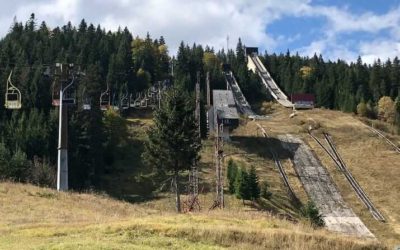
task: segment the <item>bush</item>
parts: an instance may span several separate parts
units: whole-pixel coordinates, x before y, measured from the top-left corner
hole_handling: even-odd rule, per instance
[[[231,159],[229,159],[227,169],[227,175],[229,187],[228,186],[230,194],[235,194],[235,184],[236,176],[238,171],[238,167],[236,163]]]
[[[357,114],[362,117],[366,117],[368,115],[367,104],[363,101],[361,102],[357,105]]]
[[[270,187],[267,181],[264,181],[261,185],[261,197],[266,199],[270,199],[272,197],[272,193],[269,190]]]
[[[9,163],[11,156],[9,151],[3,142],[1,142],[0,145],[0,178],[7,178],[8,176],[8,169]]]
[[[28,175],[27,171],[29,168],[30,163],[27,159],[25,152],[24,152],[18,148],[14,154],[11,158],[10,162],[8,167],[9,169],[8,173],[10,178],[13,178],[17,180],[22,181],[26,180],[26,179]]]
[[[43,160],[38,157],[34,157],[33,163],[29,174],[28,181],[36,185],[50,187],[54,187],[56,183],[56,170],[55,166],[51,166],[49,161],[47,160]]]
[[[302,216],[309,220],[313,226],[317,227],[321,227],[324,226],[324,222],[320,213],[318,209],[313,201],[308,201],[308,203],[302,207],[301,212]]]
[[[274,109],[273,106],[273,102],[263,102],[261,105],[260,110],[261,114],[266,115],[273,113]]]
[[[389,123],[393,124],[395,120],[395,104],[392,99],[388,96],[384,96],[379,100],[378,105],[378,118]]]

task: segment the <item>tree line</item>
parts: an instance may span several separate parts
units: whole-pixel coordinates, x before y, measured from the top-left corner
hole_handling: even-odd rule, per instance
[[[0,80],[4,85],[0,89],[0,103],[4,103],[5,84],[10,73],[13,69],[12,83],[22,91],[22,110],[10,111],[0,105],[0,178],[8,178],[45,184],[51,182],[51,176],[45,176],[45,169],[55,169],[57,150],[58,124],[58,109],[51,106],[52,94],[52,78],[44,74],[48,66],[53,66],[56,62],[77,64],[86,75],[80,78],[77,90],[78,105],[69,109],[70,180],[71,187],[78,189],[99,186],[99,177],[112,171],[113,162],[119,155],[117,148],[126,144],[126,125],[123,118],[117,113],[101,111],[98,104],[101,93],[109,86],[112,93],[116,95],[139,92],[162,80],[169,79],[174,85],[182,90],[187,98],[194,99],[194,88],[198,75],[201,87],[201,135],[205,136],[206,99],[205,84],[207,72],[210,77],[211,89],[225,89],[226,85],[221,64],[229,64],[250,104],[268,99],[259,78],[247,69],[244,46],[240,38],[235,49],[215,51],[212,47],[197,44],[189,45],[182,41],[175,56],[170,57],[164,37],[154,39],[148,34],[143,38],[135,36],[126,28],[111,32],[82,20],[76,28],[70,23],[60,27],[51,28],[44,22],[38,23],[33,13],[25,23],[15,21],[6,36],[0,40]],[[315,93],[318,106],[350,112],[355,112],[360,105],[360,112],[398,123],[398,103],[400,72],[399,60],[395,58],[384,63],[378,60],[372,65],[367,65],[359,58],[356,62],[348,64],[341,60],[335,62],[323,60],[322,56],[302,57],[297,54],[270,54],[266,52],[260,56],[273,77],[286,93]],[[92,110],[88,112],[82,109],[79,104],[84,91],[92,102]],[[386,101],[381,105],[377,105],[383,96],[388,96],[393,103]],[[387,107],[384,112],[379,110],[378,106]],[[394,109],[395,115],[389,112]]]
[[[58,125],[58,108],[52,106],[52,78],[45,74],[49,67],[54,67],[55,63],[72,63],[86,74],[77,80],[76,95],[77,105],[69,108],[69,164],[70,186],[75,189],[80,189],[99,186],[100,176],[110,172],[118,153],[118,148],[126,142],[126,125],[121,115],[113,111],[101,112],[99,105],[100,94],[109,87],[113,96],[119,96],[127,92],[132,93],[144,90],[156,83],[169,77],[169,57],[164,38],[152,39],[148,33],[145,38],[133,37],[126,27],[115,32],[107,31],[99,25],[95,26],[82,20],[77,28],[69,22],[61,27],[49,28],[45,22],[38,24],[34,14],[24,23],[14,20],[7,35],[0,40],[0,82],[3,83],[0,89],[0,103],[4,103],[7,78],[12,70],[12,82],[22,92],[22,109],[12,111],[0,106],[0,178],[28,181],[43,185],[54,185],[55,168],[57,155]],[[85,111],[82,107],[84,93],[91,102],[91,111]]]

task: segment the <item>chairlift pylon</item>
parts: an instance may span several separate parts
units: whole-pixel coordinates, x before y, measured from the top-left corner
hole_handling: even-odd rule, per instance
[[[75,105],[76,101],[75,95],[76,96],[74,85],[75,77],[76,76],[72,76],[72,79],[63,79],[61,78],[63,74],[63,70],[71,70],[69,69],[73,67],[73,64],[64,65],[68,67],[67,69],[63,69],[64,64],[60,64],[56,63],[56,69],[55,78],[53,82],[52,89],[52,105],[55,106],[60,106],[60,92],[62,87],[63,89],[63,105]],[[63,85],[63,82],[66,82],[66,86]]]
[[[8,109],[20,109],[22,106],[21,98],[21,94],[20,90],[13,85],[11,81],[11,78],[13,71],[11,71],[9,76],[7,80],[7,87],[5,95],[5,108]]]

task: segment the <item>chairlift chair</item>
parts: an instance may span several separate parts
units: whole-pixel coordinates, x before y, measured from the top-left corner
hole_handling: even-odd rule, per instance
[[[129,96],[129,107],[135,108],[133,107],[135,107],[134,104],[134,100],[132,92]]]
[[[60,76],[56,72],[56,77],[53,82],[52,87],[52,105],[55,106],[60,106],[60,92],[62,87],[64,89],[63,96],[62,101],[63,99],[63,105],[75,105],[76,101],[76,92],[74,86],[75,77],[73,75],[72,79],[68,79],[65,83],[65,87],[63,84],[63,80],[62,82],[58,77]]]
[[[82,95],[82,106],[83,110],[91,110],[91,99],[87,96],[86,91],[86,86],[83,90]]]
[[[120,103],[121,109],[125,110],[129,109],[130,105],[129,104],[129,96],[127,91],[126,94],[122,96],[121,101],[120,99]]]
[[[103,111],[105,111],[109,109],[110,105],[110,92],[108,84],[107,85],[107,89],[102,94],[101,92],[100,99],[100,109]]]
[[[136,95],[136,99],[134,101],[134,105],[133,103],[134,107],[140,107],[141,101],[141,93],[137,93]]]
[[[5,95],[5,108],[8,109],[20,109],[22,106],[21,98],[21,94],[20,90],[13,85],[11,81],[12,71],[11,72],[7,81],[7,87]]]
[[[144,97],[145,98],[141,99],[140,103],[140,107],[145,108],[148,106],[148,99],[146,95],[146,93],[144,93]]]
[[[74,81],[74,77],[71,81],[71,83],[69,83],[70,87],[65,90],[64,89],[63,98],[63,105],[75,105],[76,103],[76,92],[74,86],[72,85]]]
[[[119,106],[120,102],[119,104],[118,99],[115,93],[114,91],[112,101],[112,106],[113,110],[117,111],[119,110]]]

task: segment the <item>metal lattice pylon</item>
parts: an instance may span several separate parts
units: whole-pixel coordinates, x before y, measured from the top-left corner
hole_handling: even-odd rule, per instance
[[[224,208],[224,177],[223,168],[224,164],[223,137],[223,124],[222,121],[220,125],[218,123],[217,128],[215,140],[215,155],[216,177],[216,198],[213,204],[210,209],[219,208]]]
[[[191,211],[200,210],[200,203],[198,198],[199,194],[199,184],[198,167],[198,163],[199,162],[195,161],[192,166],[189,175],[188,198],[186,202],[186,209],[187,211]],[[196,102],[195,117],[198,127],[198,135],[200,138],[200,81],[199,72],[197,76],[197,80],[195,89],[196,93]]]

